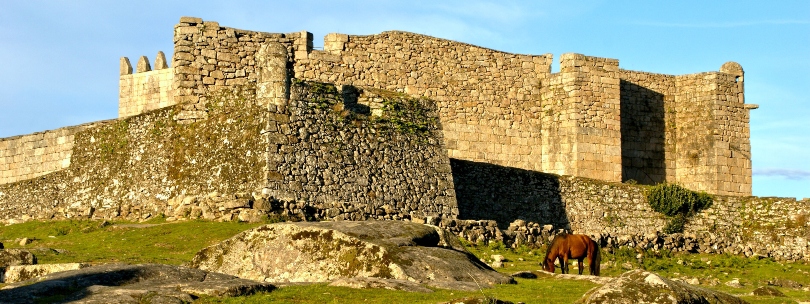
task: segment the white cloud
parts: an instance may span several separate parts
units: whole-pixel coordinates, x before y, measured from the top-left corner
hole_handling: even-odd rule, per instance
[[[760,169],[754,168],[753,171],[753,176],[768,176],[779,177],[788,179],[793,180],[803,180],[810,179],[810,170],[791,169],[775,168],[764,168]]]
[[[644,21],[631,23],[631,24],[644,26],[667,27],[694,28],[727,28],[742,27],[762,25],[805,25],[810,24],[810,20],[761,20],[757,21],[727,22],[699,22],[689,23],[667,22],[652,22]]]

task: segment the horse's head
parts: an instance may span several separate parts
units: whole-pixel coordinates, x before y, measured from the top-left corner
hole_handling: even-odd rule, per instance
[[[554,260],[552,259],[546,258],[544,261],[543,266],[543,270],[553,273],[555,270]]]

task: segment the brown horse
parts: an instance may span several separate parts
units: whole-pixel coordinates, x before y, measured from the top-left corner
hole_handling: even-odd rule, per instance
[[[583,261],[587,256],[591,275],[599,276],[601,255],[599,245],[589,237],[585,235],[571,234],[560,234],[555,237],[549,246],[544,260],[543,269],[553,273],[555,270],[555,260],[559,258],[560,267],[562,273],[568,273],[568,259],[577,259],[579,274],[582,275],[583,271]]]

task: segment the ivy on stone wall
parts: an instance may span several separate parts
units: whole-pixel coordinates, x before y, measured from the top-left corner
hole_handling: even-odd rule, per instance
[[[646,194],[647,201],[653,210],[663,214],[668,217],[667,225],[663,229],[665,233],[678,233],[683,231],[688,218],[701,211],[711,206],[713,200],[712,196],[704,192],[696,192],[685,188],[675,184],[662,183],[651,187]]]
[[[424,100],[402,96],[385,98],[382,103],[382,114],[374,119],[375,124],[377,124],[379,129],[386,130],[393,130],[401,134],[408,135],[414,135],[420,137],[425,137],[429,136],[430,132],[436,128],[437,122],[436,118],[429,115],[430,111]]]
[[[372,127],[384,134],[393,133],[421,138],[431,137],[431,132],[438,129],[438,118],[432,114],[436,111],[430,107],[431,102],[423,98],[414,98],[400,93],[370,88],[363,88],[373,95],[381,96],[380,116],[370,115],[366,112],[358,111],[355,106],[348,103],[333,84],[323,83],[293,79],[293,85],[305,86],[310,93],[308,103],[308,108],[327,111],[331,110],[333,115],[336,119],[335,123],[341,122],[358,126],[363,125],[363,122],[368,122],[367,126]]]

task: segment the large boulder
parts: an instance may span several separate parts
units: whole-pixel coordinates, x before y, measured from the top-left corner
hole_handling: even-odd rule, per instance
[[[211,273],[201,270],[178,266],[155,264],[129,265],[122,264],[107,264],[51,274],[33,279],[5,286],[0,292],[0,303],[68,302],[73,303],[189,303],[201,295],[220,296],[237,296],[248,295],[255,292],[274,290],[274,286],[268,283],[251,281],[223,274]]]
[[[9,266],[24,265],[32,265],[37,263],[36,257],[30,252],[26,250],[16,249],[5,249],[0,251],[0,268]]]
[[[364,277],[412,281],[439,288],[471,290],[492,284],[510,283],[514,280],[493,270],[464,249],[456,240],[437,227],[402,221],[367,221],[357,222],[340,221],[336,222],[307,222],[270,224],[246,231],[220,243],[201,250],[194,258],[189,266],[201,269],[229,274],[248,279],[271,282],[329,282],[342,278]]]
[[[670,280],[653,273],[641,270],[632,270],[623,274],[619,277],[600,287],[591,291],[578,301],[578,303],[670,303],[701,303],[712,304],[735,303],[747,303],[737,297],[724,293]]]
[[[64,263],[60,264],[46,264],[28,265],[8,266],[0,275],[0,282],[8,284],[22,281],[46,275],[52,273],[79,269],[89,267],[91,264],[79,263]]]

